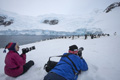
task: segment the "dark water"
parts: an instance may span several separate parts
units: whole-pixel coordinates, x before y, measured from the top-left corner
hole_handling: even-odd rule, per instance
[[[43,36],[39,35],[35,36],[37,35],[0,35],[0,48],[4,48],[9,42],[15,42],[19,44],[20,45],[31,43],[32,43],[43,40],[51,38],[54,38],[58,36],[53,36],[47,35]]]

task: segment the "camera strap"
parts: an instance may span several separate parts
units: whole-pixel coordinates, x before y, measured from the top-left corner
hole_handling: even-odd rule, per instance
[[[50,62],[50,58],[55,57],[65,57],[71,54],[69,53],[68,53],[64,55],[52,56],[49,57],[49,60]]]

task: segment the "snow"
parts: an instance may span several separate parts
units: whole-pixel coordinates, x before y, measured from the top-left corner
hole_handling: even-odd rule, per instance
[[[120,27],[119,19],[120,21],[120,14],[119,16],[120,12],[120,7],[117,7],[115,8],[108,13],[101,13],[100,15],[93,19],[97,19],[92,23],[90,24],[97,28],[101,27],[100,28],[104,31],[102,32],[111,33],[109,34],[116,32],[118,32],[120,35],[119,29],[120,29],[119,25]]]
[[[87,63],[89,68],[89,70],[81,73],[78,78],[77,80],[120,80],[120,63],[119,65],[120,57],[120,37],[119,35],[115,36],[111,35],[112,36],[107,37],[109,36],[99,37],[101,38],[90,39],[90,37],[89,36],[87,40],[84,40],[84,37],[76,38],[74,40],[70,39],[58,39],[43,41],[38,42],[25,45],[20,46],[20,50],[19,53],[21,53],[21,49],[25,47],[29,47],[34,46],[36,47],[36,49],[27,53],[27,61],[32,60],[34,60],[35,64],[28,72],[23,75],[19,77],[15,78],[10,77],[4,74],[4,61],[6,54],[3,53],[4,48],[0,49],[0,80],[43,80],[44,77],[47,73],[43,68],[44,65],[47,61],[50,56],[60,55],[68,51],[69,46],[75,44],[79,47],[84,47],[83,56]],[[56,58],[53,60],[59,60],[58,58],[56,59]]]

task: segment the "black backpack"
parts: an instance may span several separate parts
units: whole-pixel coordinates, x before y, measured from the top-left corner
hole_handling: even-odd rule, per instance
[[[67,57],[72,63],[75,68],[78,72],[77,74],[71,64],[70,65],[67,61],[63,60],[65,62],[71,66],[73,71],[75,75],[80,73],[81,71],[82,70],[78,70],[76,66],[72,60],[68,57],[71,53],[68,53],[64,55],[54,56],[49,57],[49,58],[48,62],[44,65],[44,70],[45,68],[46,72],[48,72],[55,67],[58,62],[54,61],[51,61],[50,58],[55,57]]]
[[[55,57],[62,57],[64,55],[61,55],[57,56],[53,56],[49,57],[49,58],[48,62],[44,65],[44,70],[45,68],[46,72],[48,72],[55,67],[58,62],[54,61],[51,61],[50,58]]]
[[[58,62],[52,61],[49,59],[51,58],[50,56],[48,61],[44,66],[44,70],[45,68],[46,72],[48,72],[55,67]]]

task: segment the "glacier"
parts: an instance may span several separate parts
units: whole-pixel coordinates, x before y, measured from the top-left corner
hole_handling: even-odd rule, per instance
[[[88,16],[69,15],[55,14],[47,14],[34,17],[32,16],[28,16],[20,15],[10,12],[5,11],[0,9],[0,16],[5,16],[8,17],[4,20],[6,21],[13,20],[13,22],[12,24],[8,26],[0,25],[0,35],[77,35],[94,34],[101,34],[106,33],[113,34],[114,32],[118,32],[116,33],[120,34],[119,30],[120,22],[119,24],[120,18],[120,7],[115,8],[115,9],[108,13],[106,13],[102,11],[98,10],[99,11],[95,11]],[[43,23],[44,20],[58,20],[59,22],[59,23],[55,25],[51,25]]]

